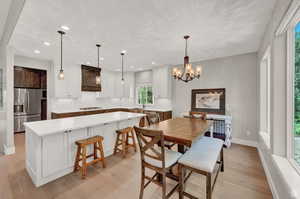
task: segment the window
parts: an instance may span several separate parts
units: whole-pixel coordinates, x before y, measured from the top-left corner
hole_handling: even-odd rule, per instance
[[[300,165],[300,23],[299,23],[295,26],[294,35],[294,69],[293,82],[294,80],[293,89],[293,96],[294,100],[293,105],[294,112],[293,123],[293,139],[293,157],[296,162],[296,163]]]
[[[266,145],[270,148],[270,68],[271,56],[270,47],[268,47],[261,61],[260,66],[260,134]]]
[[[141,86],[137,86],[137,103],[141,105],[146,105],[153,104],[154,100],[153,95],[152,85],[139,85]]]

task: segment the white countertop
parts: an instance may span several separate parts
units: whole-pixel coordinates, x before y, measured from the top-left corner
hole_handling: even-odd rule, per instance
[[[58,114],[69,113],[82,112],[86,112],[100,110],[112,109],[119,108],[133,109],[137,108],[141,108],[142,107],[134,106],[131,107],[127,106],[123,106],[125,107],[119,106],[114,106],[110,107],[103,107],[94,109],[86,110],[81,110],[78,108],[70,109],[66,109],[54,110],[50,112]],[[172,111],[172,109],[160,108],[146,108],[143,110],[148,111],[154,111],[163,112]]]
[[[24,123],[25,127],[30,129],[34,132],[39,136],[45,136],[51,134],[62,132],[70,130],[80,129],[84,128],[91,127],[107,123],[111,123],[129,119],[140,118],[146,115],[144,114],[137,113],[121,112],[114,112],[110,113],[106,113],[98,114],[83,116],[74,117],[58,119],[38,121],[34,122],[28,122]]]

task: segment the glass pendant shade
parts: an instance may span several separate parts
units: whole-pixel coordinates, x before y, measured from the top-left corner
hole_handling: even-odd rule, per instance
[[[125,80],[123,78],[121,81],[122,86],[123,85],[125,84]]]
[[[59,71],[58,78],[60,80],[64,80],[64,71],[62,69]]]
[[[98,76],[96,76],[96,84],[98,84],[98,86],[101,82],[101,78],[100,75]]]

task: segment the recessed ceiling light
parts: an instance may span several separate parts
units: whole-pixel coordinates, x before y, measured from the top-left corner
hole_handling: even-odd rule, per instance
[[[153,60],[152,63],[152,65],[155,65],[156,64]]]
[[[65,25],[64,25],[61,26],[62,29],[67,31],[71,29],[67,26]]]
[[[120,69],[116,69],[115,71],[120,71]]]
[[[40,51],[38,50],[34,50],[35,55],[36,54],[40,54]]]
[[[125,54],[126,52],[126,50],[122,50],[121,52]]]
[[[100,57],[100,60],[103,61],[105,59],[102,57]]]
[[[143,68],[138,68],[138,70],[143,70]]]
[[[45,41],[42,43],[47,46],[50,46],[51,44],[49,42]]]
[[[134,66],[130,66],[130,68],[134,68]]]

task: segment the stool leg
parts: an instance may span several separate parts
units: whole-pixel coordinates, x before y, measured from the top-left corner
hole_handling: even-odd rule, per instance
[[[97,142],[95,142],[94,145],[94,149],[93,153],[94,157],[94,160],[98,159],[97,148]]]
[[[136,142],[133,130],[131,132],[132,138],[132,142],[135,153],[137,151]]]
[[[87,172],[86,156],[86,146],[83,146],[82,151],[82,169],[81,167],[82,175],[82,179],[85,179]]]
[[[105,160],[103,147],[102,142],[98,142],[99,148],[98,149],[100,150],[101,160],[103,168],[106,168]]]
[[[78,169],[79,165],[79,161],[80,157],[81,147],[79,146],[77,146],[77,150],[75,162],[74,167],[74,171],[75,173]]]
[[[117,133],[117,138],[116,139],[114,151],[114,155],[116,155],[118,147],[118,144],[120,135],[121,134]]]
[[[122,150],[123,158],[127,157],[126,156],[127,149],[126,144],[126,137],[124,136],[126,136],[123,132],[122,135]]]

